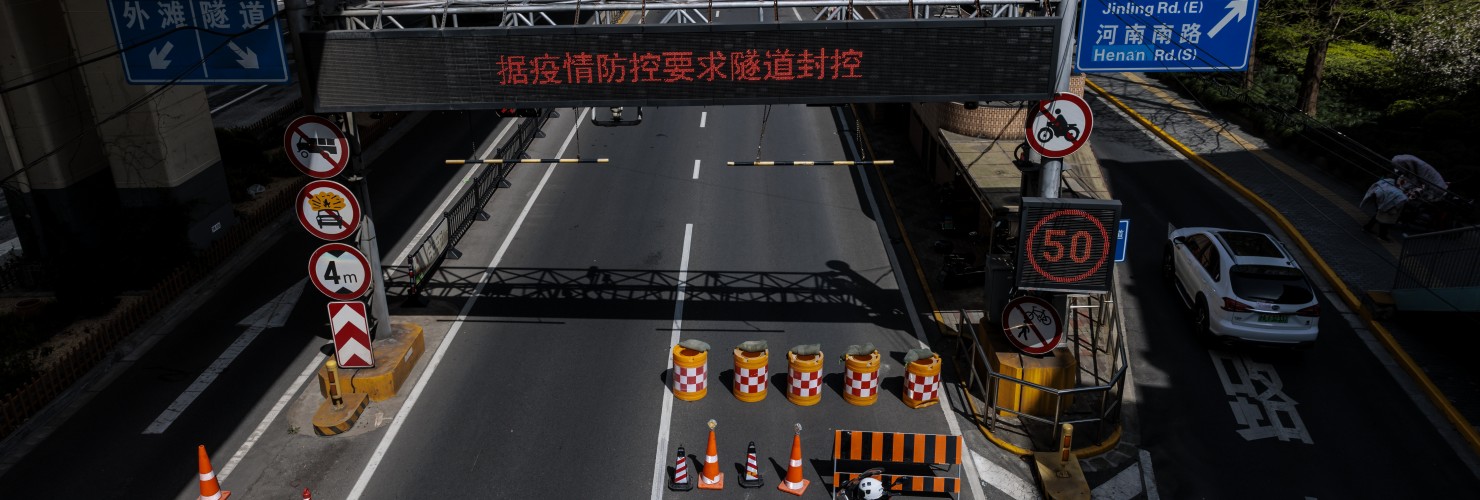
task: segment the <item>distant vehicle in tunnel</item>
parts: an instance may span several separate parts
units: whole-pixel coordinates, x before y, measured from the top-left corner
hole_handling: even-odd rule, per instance
[[[1194,327],[1199,334],[1214,339],[1236,339],[1260,343],[1308,346],[1318,338],[1320,308],[1314,288],[1292,255],[1272,236],[1264,233],[1204,227],[1170,228],[1164,249],[1162,266],[1164,277],[1171,282],[1186,306],[1192,310]]]

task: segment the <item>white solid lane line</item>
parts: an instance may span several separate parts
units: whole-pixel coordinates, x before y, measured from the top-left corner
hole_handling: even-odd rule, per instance
[[[696,159],[694,163],[693,175],[693,179],[698,179],[699,177],[701,161],[700,159]]]
[[[701,111],[701,119],[699,125],[700,128],[705,128],[707,120],[707,111]]]
[[[219,479],[224,481],[238,465],[266,431],[270,425],[292,400],[302,386],[323,362],[327,355],[315,353],[287,391],[281,396],[269,412],[257,426],[217,475]]]
[[[1110,480],[1095,487],[1091,493],[1091,498],[1105,500],[1129,500],[1140,495],[1143,491],[1142,484],[1143,476],[1139,466],[1133,463],[1130,467],[1124,469]]]
[[[981,481],[990,484],[1008,497],[1017,500],[1026,500],[1039,498],[1037,487],[1018,474],[982,456],[975,451],[968,449],[974,467],[966,468],[967,471],[974,471]],[[973,494],[980,495],[980,484],[974,480],[970,483],[977,486],[973,489]],[[985,497],[977,496],[976,498],[985,500]]]
[[[402,408],[398,411],[348,496],[348,500],[357,500],[364,492],[378,467],[439,365],[454,341],[461,327],[487,284],[491,271],[498,266],[540,194],[556,168],[556,164],[547,164],[547,169],[486,269],[481,275],[473,293],[463,307],[407,398]],[[576,118],[571,130],[555,156],[563,156],[590,108],[584,108]]]
[[[651,495],[651,499],[658,500],[662,498],[665,484],[666,460],[668,455],[669,437],[671,425],[671,413],[673,405],[673,393],[665,386],[657,444],[657,452]],[[674,318],[671,327],[671,334],[669,346],[676,345],[679,341],[681,334],[684,298],[686,293],[687,268],[689,266],[693,224],[686,224],[683,247],[678,278],[678,285],[675,302]],[[673,367],[671,355],[664,355],[667,359],[667,372],[670,378]]]
[[[1142,449],[1139,454],[1139,465],[1142,472],[1143,489],[1148,500],[1159,500],[1159,493],[1156,485],[1152,463],[1149,451]]]
[[[142,433],[147,434],[163,434],[172,424],[250,344],[264,329],[281,327],[301,295],[307,280],[306,278],[288,288],[242,322],[250,322],[249,327],[212,363],[199,375],[197,379],[162,412]]]

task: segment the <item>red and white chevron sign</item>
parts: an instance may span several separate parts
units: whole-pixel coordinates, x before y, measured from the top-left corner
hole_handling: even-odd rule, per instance
[[[348,301],[344,302],[328,302],[328,309],[337,362],[341,368],[372,368],[374,364],[365,303],[357,301]]]

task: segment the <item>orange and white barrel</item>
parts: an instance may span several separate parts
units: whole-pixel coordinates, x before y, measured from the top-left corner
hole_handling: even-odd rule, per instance
[[[750,352],[734,348],[734,380],[732,390],[733,395],[738,399],[745,402],[758,402],[764,399],[767,393],[767,368],[769,356],[769,350]]]
[[[789,366],[787,399],[798,406],[811,406],[816,404],[820,401],[822,381],[822,371],[824,358],[822,353],[798,355],[792,352],[787,352]]]
[[[676,344],[672,349],[673,362],[674,366],[671,379],[674,396],[682,401],[696,401],[702,399],[707,393],[707,351],[701,351],[684,347]]]
[[[939,402],[940,373],[942,364],[939,355],[933,354],[927,358],[918,359],[907,364],[904,388],[902,395],[903,402],[911,408],[919,408],[933,405]]]
[[[880,366],[880,356],[877,350],[867,354],[846,356],[844,383],[845,387],[844,398],[848,403],[860,406],[872,405],[877,401],[879,389],[878,371]]]

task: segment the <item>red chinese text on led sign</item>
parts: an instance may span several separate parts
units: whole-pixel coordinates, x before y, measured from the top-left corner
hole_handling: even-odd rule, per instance
[[[810,49],[795,51],[790,49],[698,52],[686,51],[630,53],[567,53],[559,55],[543,54],[537,56],[517,55],[500,55],[496,62],[499,85],[544,85],[676,82],[833,80],[862,78],[864,52],[860,50],[819,48],[815,53]]]

